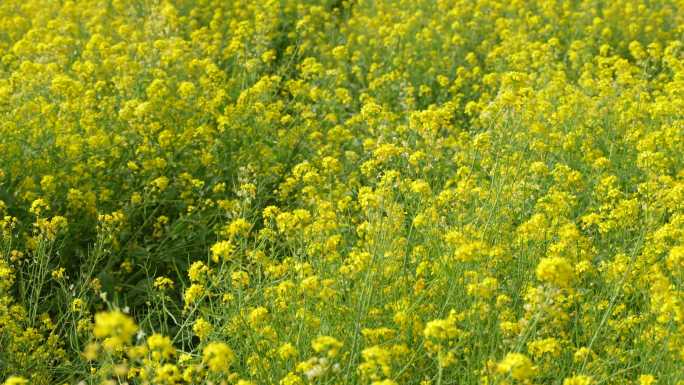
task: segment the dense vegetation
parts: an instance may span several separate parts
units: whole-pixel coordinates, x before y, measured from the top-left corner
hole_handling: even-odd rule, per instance
[[[10,384],[371,384],[375,385],[518,384],[684,384],[684,5],[683,1],[513,0],[1,0],[0,5],[0,381]]]

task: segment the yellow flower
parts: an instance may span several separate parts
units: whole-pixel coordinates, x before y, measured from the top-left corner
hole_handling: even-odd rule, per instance
[[[676,246],[671,249],[666,259],[666,264],[668,268],[672,271],[680,271],[684,266],[684,246]]]
[[[213,261],[217,263],[221,260],[228,260],[232,255],[234,247],[230,241],[219,241],[211,247],[211,257]]]
[[[594,382],[592,378],[588,376],[583,375],[579,375],[573,377],[567,378],[563,380],[563,385],[590,385]]]
[[[188,270],[188,276],[192,282],[201,283],[206,280],[206,276],[210,271],[209,267],[201,261],[194,261]]]
[[[137,205],[141,203],[142,203],[143,199],[142,195],[140,193],[136,192],[134,192],[131,196],[130,200],[133,205]]]
[[[638,379],[639,383],[639,385],[655,385],[657,382],[656,378],[653,375],[647,374],[643,375],[640,375]]]
[[[553,338],[547,338],[545,339],[535,340],[528,343],[528,349],[531,354],[535,357],[540,357],[546,354],[548,354],[554,357],[558,357],[561,352],[561,347],[557,339]]]
[[[231,274],[231,279],[234,286],[238,288],[243,288],[243,289],[249,285],[250,281],[249,275],[247,272],[243,271],[236,271],[232,273]]]
[[[169,180],[170,179],[165,176],[161,176],[153,180],[151,184],[155,187],[160,191],[165,191],[169,184]]]
[[[193,332],[202,340],[206,339],[209,335],[213,329],[212,324],[207,321],[203,318],[199,317],[193,325]]]
[[[61,267],[57,269],[56,269],[51,272],[52,278],[57,280],[65,277],[65,272],[66,272],[65,268]]]
[[[574,270],[568,261],[561,257],[549,257],[541,260],[536,269],[536,274],[539,280],[549,283],[562,288],[567,287],[570,285],[574,277]]]
[[[182,377],[181,373],[179,369],[176,365],[170,363],[166,363],[156,368],[155,372],[154,383],[159,384],[166,384],[170,385],[179,383],[181,381]]]
[[[176,353],[171,340],[169,337],[160,335],[156,333],[147,338],[147,344],[149,348],[152,353],[152,358],[157,361],[161,359],[168,359]]]
[[[535,375],[536,369],[528,357],[519,353],[508,353],[501,362],[499,362],[496,368],[498,373],[511,375],[510,376],[514,379],[523,381],[530,378]]]
[[[71,303],[70,309],[74,312],[80,312],[84,310],[86,305],[86,304],[84,300],[79,298],[75,298]]]
[[[279,385],[302,385],[304,384],[304,380],[299,376],[293,373],[288,373],[284,378],[279,381]]]
[[[226,227],[225,231],[228,237],[232,238],[236,236],[248,236],[251,225],[243,218],[238,218],[234,220]]]
[[[396,381],[389,379],[385,379],[385,380],[378,381],[374,381],[370,384],[373,385],[398,385]]]
[[[457,337],[461,334],[461,330],[457,327],[457,314],[453,310],[446,319],[438,319],[427,322],[423,332],[424,337],[427,339],[446,341]]]
[[[269,313],[267,309],[264,307],[257,307],[250,312],[248,317],[250,326],[254,328],[255,328],[267,317]]]
[[[26,385],[30,382],[28,380],[22,377],[18,376],[11,376],[7,378],[3,384],[6,385]]]
[[[34,200],[31,205],[29,211],[30,212],[34,214],[38,217],[40,217],[43,212],[48,210],[51,208],[50,207],[44,199],[40,198],[35,200]]]
[[[378,377],[378,372],[382,374],[383,377],[391,375],[391,365],[392,355],[390,350],[377,345],[371,347],[364,349],[361,353],[363,359],[363,363],[359,365],[359,371],[365,376],[373,379]]]
[[[153,284],[154,288],[161,291],[165,291],[173,288],[174,286],[174,282],[170,278],[161,276],[156,278]]]
[[[184,295],[185,308],[187,309],[202,297],[205,293],[205,287],[200,284],[193,284],[185,290]]]
[[[235,359],[235,356],[231,348],[226,344],[222,342],[212,342],[204,347],[202,355],[202,361],[212,373],[228,373],[230,367]]]
[[[194,95],[195,93],[195,88],[194,84],[190,82],[184,81],[179,84],[178,89],[178,94],[184,99],[188,99]]]
[[[343,343],[336,339],[332,337],[328,336],[318,336],[312,343],[312,348],[318,353],[322,353],[332,358],[338,355],[339,351],[342,347]]]
[[[585,347],[580,347],[573,355],[573,360],[575,363],[579,363],[591,356],[592,352],[589,348]]]
[[[297,351],[295,347],[290,343],[285,343],[278,348],[278,353],[279,357],[283,360],[287,360],[291,358],[296,357],[297,353]]]
[[[98,313],[95,316],[95,323],[93,331],[93,335],[97,338],[103,339],[103,347],[109,351],[120,351],[124,346],[128,344],[131,339],[138,329],[131,317],[124,314],[118,310]]]

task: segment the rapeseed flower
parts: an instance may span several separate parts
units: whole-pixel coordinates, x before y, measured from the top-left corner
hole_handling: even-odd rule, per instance
[[[97,338],[102,340],[103,347],[110,352],[119,352],[129,343],[131,339],[138,330],[138,328],[131,317],[118,310],[98,313],[95,316],[95,321],[93,331],[93,335]]]
[[[133,2],[5,0],[0,2],[0,372],[0,380],[19,383],[272,384],[338,383],[423,385],[453,383],[678,384],[684,364],[684,177],[683,6],[682,2],[630,0],[616,2],[464,0],[416,1],[174,0]]]
[[[232,364],[235,359],[235,355],[230,347],[226,344],[222,342],[212,342],[203,347],[202,358],[203,362],[211,372],[218,373],[226,373],[229,371]]]

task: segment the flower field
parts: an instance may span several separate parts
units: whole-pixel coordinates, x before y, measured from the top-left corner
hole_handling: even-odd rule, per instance
[[[684,385],[684,0],[0,0],[0,383],[7,385],[51,384],[364,385],[604,385]]]

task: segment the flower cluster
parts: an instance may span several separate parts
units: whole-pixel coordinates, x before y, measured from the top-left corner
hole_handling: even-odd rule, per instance
[[[305,385],[320,384],[405,385],[488,384],[684,384],[684,78],[684,2],[670,0],[574,1],[432,0],[0,0],[0,384],[24,384],[254,384]]]

